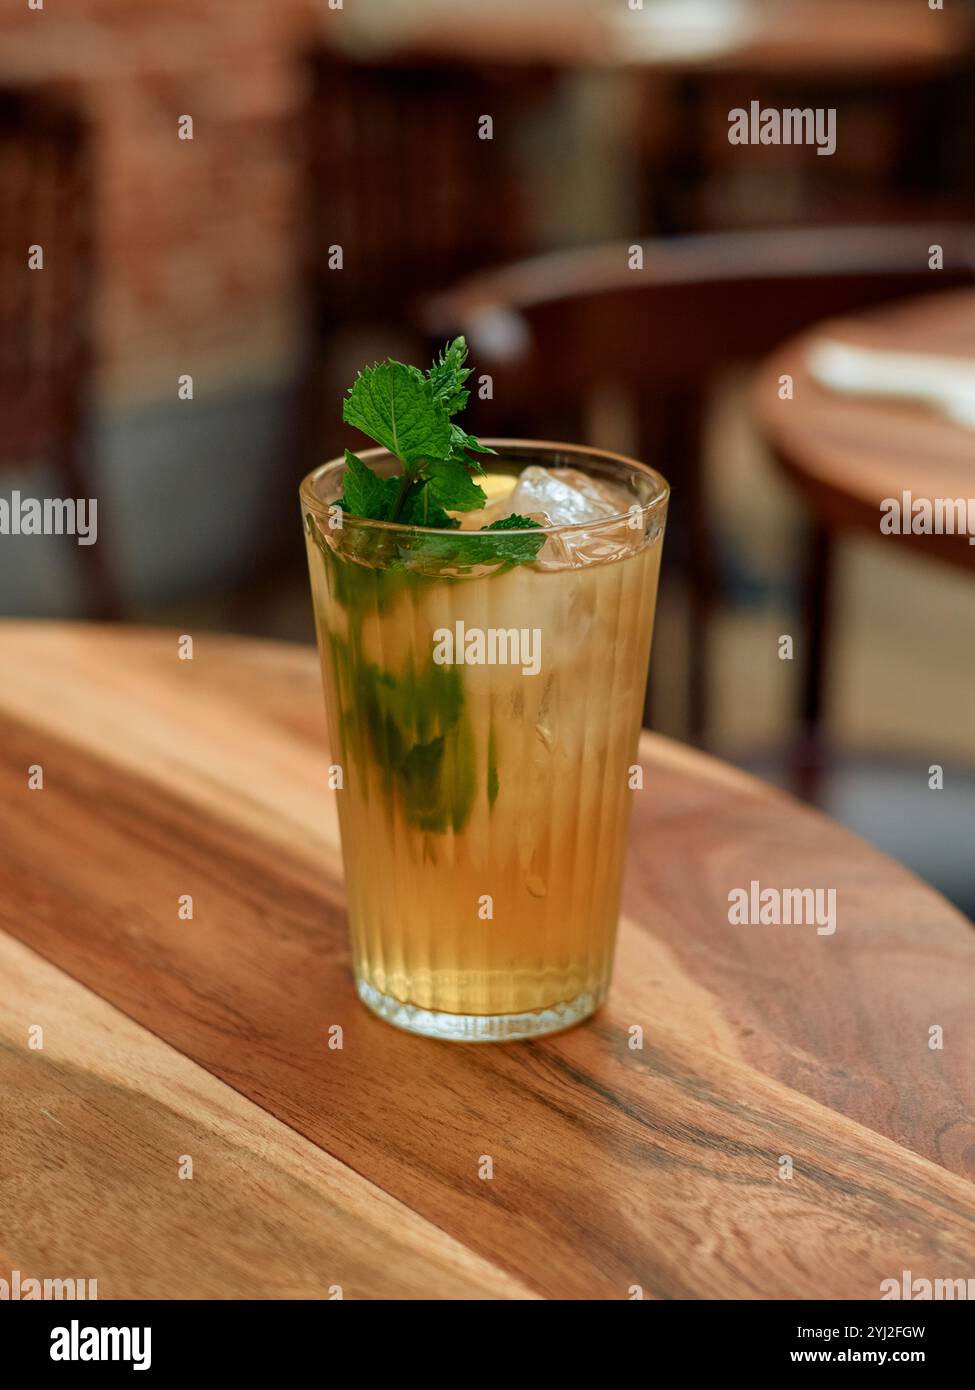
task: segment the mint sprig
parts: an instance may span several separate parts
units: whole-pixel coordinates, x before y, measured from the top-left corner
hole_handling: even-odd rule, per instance
[[[423,460],[448,458],[452,445],[450,418],[445,407],[435,396],[433,385],[418,369],[392,360],[365,369],[359,373],[344,404],[343,419],[374,439],[402,461],[406,470],[413,471]]]
[[[381,520],[387,517],[399,488],[399,481],[394,478],[381,478],[350,450],[345,449],[346,470],[344,476],[344,508],[352,514],[375,520]]]
[[[447,409],[448,416],[453,416],[465,407],[469,398],[469,392],[464,388],[464,384],[471,374],[472,369],[466,367],[467,347],[464,337],[458,337],[448,344],[435,360],[427,375],[433,388],[435,399]]]
[[[427,534],[417,538],[414,546],[424,561],[464,569],[477,565],[502,564],[505,568],[534,561],[544,541],[544,536],[530,534],[539,524],[513,513],[494,522],[481,531],[460,533],[448,531],[443,536]],[[514,535],[503,534],[514,531]]]
[[[382,478],[351,450],[346,450],[346,471],[342,506],[351,516],[456,531],[459,523],[449,513],[479,510],[486,504],[486,495],[472,475],[485,471],[475,455],[495,453],[451,419],[468,403],[467,342],[460,336],[445,346],[426,374],[415,367],[390,359],[360,371],[343,404],[343,419],[387,449],[402,465],[402,475]],[[521,545],[487,538],[488,531],[541,529],[529,518],[511,516],[479,533],[477,539],[455,539],[443,548],[443,560],[452,563],[527,563],[534,559],[545,539],[541,536],[521,537]],[[433,558],[440,554],[436,541],[431,547],[427,536],[422,547],[425,557]]]

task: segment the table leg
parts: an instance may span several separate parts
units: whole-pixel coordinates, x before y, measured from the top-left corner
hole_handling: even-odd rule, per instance
[[[828,642],[833,600],[835,539],[829,527],[816,520],[809,535],[802,579],[801,602],[805,633],[805,653],[802,671],[801,726],[793,761],[793,778],[795,791],[803,800],[815,802],[822,785],[824,752],[821,727],[828,679]]]

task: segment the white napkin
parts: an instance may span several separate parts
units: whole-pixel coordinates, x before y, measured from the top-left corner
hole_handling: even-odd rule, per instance
[[[846,393],[916,400],[934,407],[962,426],[975,429],[975,358],[968,358],[864,348],[829,339],[819,339],[809,350],[807,360],[812,376],[823,386]]]

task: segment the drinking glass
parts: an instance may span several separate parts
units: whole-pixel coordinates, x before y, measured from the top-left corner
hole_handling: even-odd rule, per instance
[[[615,499],[620,509],[602,519],[545,527],[542,548],[531,563],[515,563],[519,546],[538,532],[495,532],[486,550],[483,532],[415,527],[354,517],[341,510],[344,460],[328,462],[303,480],[301,498],[339,814],[355,980],[361,1001],[384,1019],[416,1033],[452,1040],[495,1041],[537,1036],[571,1026],[597,1009],[609,986],[638,749],[669,488],[658,472],[616,454],[562,444],[490,440],[497,454],[483,459],[489,473],[517,475],[528,466],[577,470]],[[383,477],[401,465],[380,448],[361,455]]]

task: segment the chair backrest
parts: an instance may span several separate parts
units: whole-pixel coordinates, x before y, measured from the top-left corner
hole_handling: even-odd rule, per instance
[[[0,88],[0,419],[0,463],[18,463],[51,447],[51,442],[78,429],[90,355],[91,239],[92,186],[89,144],[83,119],[59,98]],[[29,258],[43,257],[42,268],[30,268]]]
[[[572,405],[602,383],[611,382],[641,393],[699,388],[710,373],[734,361],[760,356],[794,333],[825,317],[869,307],[900,295],[968,283],[975,279],[975,227],[914,225],[708,234],[630,244],[618,243],[531,259],[471,277],[424,304],[423,324],[432,338],[463,331],[477,369],[494,375],[496,397],[521,414]],[[944,269],[929,269],[932,246],[944,249]]]

